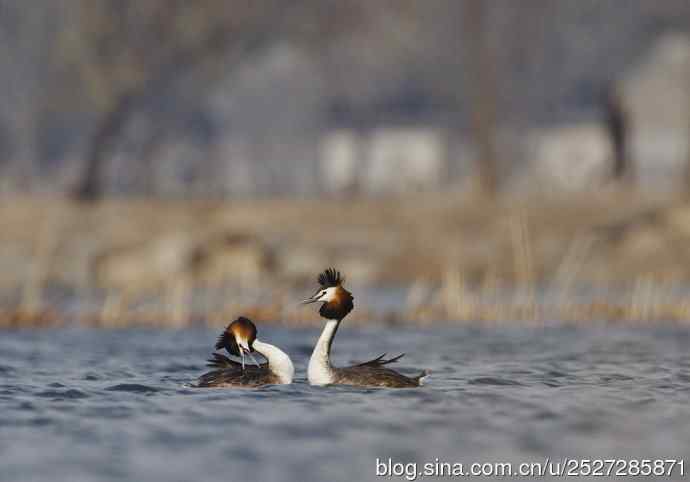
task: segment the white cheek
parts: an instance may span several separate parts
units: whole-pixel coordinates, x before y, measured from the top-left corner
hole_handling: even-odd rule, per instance
[[[333,301],[335,298],[336,288],[328,288],[325,292],[325,296],[322,296],[322,300],[328,302]]]

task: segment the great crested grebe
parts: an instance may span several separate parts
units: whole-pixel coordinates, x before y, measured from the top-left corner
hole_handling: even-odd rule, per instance
[[[261,341],[256,338],[257,331],[255,326],[248,318],[240,317],[229,325],[219,337],[215,346],[216,350],[226,349],[229,354],[242,357],[242,363],[233,360],[224,355],[215,352],[206,365],[216,369],[201,376],[198,381],[197,387],[255,387],[272,384],[292,384],[294,373],[294,367],[288,355],[275,346]],[[266,358],[267,363],[258,364],[252,355],[251,351],[255,351]],[[245,365],[244,360],[246,354],[255,362],[256,366]]]
[[[339,384],[360,386],[397,388],[416,387],[421,385],[424,377],[428,374],[427,370],[415,377],[408,377],[384,366],[400,359],[403,354],[390,359],[384,359],[385,354],[367,362],[348,367],[338,368],[331,365],[330,358],[331,347],[340,323],[354,307],[352,294],[342,287],[343,279],[339,272],[330,267],[318,276],[318,282],[321,288],[310,298],[303,301],[304,305],[318,302],[322,303],[319,313],[324,318],[328,320],[316,344],[308,365],[308,381],[313,385]]]

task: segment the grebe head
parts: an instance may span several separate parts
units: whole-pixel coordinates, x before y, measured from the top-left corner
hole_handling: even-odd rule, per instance
[[[257,366],[260,366],[251,353],[254,351],[253,344],[256,339],[257,331],[255,326],[252,321],[244,317],[240,317],[229,325],[219,337],[215,346],[216,350],[225,348],[230,354],[242,357],[242,364],[244,369],[245,356],[248,355]]]
[[[328,268],[318,276],[318,282],[320,287],[311,298],[304,300],[302,304],[308,304],[320,302],[322,305],[319,312],[323,318],[334,320],[341,320],[354,308],[352,294],[345,289],[342,285],[344,279],[339,272],[332,268]]]

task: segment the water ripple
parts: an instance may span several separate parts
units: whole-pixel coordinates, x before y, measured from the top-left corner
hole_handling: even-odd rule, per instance
[[[119,384],[107,387],[105,390],[110,391],[121,392],[144,393],[155,393],[160,391],[159,389],[151,386],[140,384],[124,383],[126,384]]]
[[[510,386],[521,386],[522,384],[517,381],[503,378],[493,377],[478,377],[468,381],[469,384],[478,385],[487,385]]]
[[[68,389],[66,390],[48,390],[39,392],[34,395],[38,397],[60,399],[79,399],[88,398],[87,394],[79,390],[75,389]]]
[[[534,460],[549,456],[597,457],[609,455],[679,458],[690,444],[690,357],[687,351],[688,329],[672,334],[650,330],[489,330],[467,329],[394,330],[342,328],[335,346],[337,360],[365,359],[403,347],[408,355],[397,363],[400,370],[415,373],[422,367],[434,372],[425,387],[405,390],[365,389],[354,387],[311,387],[304,376],[316,331],[264,328],[261,336],[278,344],[291,354],[297,370],[295,384],[251,390],[195,389],[189,385],[204,371],[203,365],[216,340],[215,330],[48,330],[37,332],[5,332],[0,338],[0,480],[81,480],[211,481],[229,477],[234,480],[365,480],[374,480],[374,458],[396,457],[398,461]]]

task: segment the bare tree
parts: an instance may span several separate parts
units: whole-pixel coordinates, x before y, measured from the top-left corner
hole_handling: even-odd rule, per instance
[[[192,2],[181,0],[78,0],[74,18],[74,27],[66,29],[71,63],[76,66],[98,109],[97,121],[87,144],[84,169],[73,195],[82,200],[94,200],[102,195],[102,173],[105,160],[134,114],[142,110],[151,98],[163,94],[182,77],[207,65],[206,73],[218,79],[228,76],[241,61],[256,54],[280,39],[309,43],[328,42],[342,31],[354,27],[361,19],[359,11],[361,0],[342,2],[331,0],[310,0],[299,2],[288,2],[280,0],[199,0]],[[213,68],[212,63],[220,60],[223,66]]]
[[[609,84],[604,91],[602,102],[605,116],[604,123],[613,148],[613,153],[612,178],[617,181],[632,181],[634,175],[631,163],[627,154],[628,148],[629,121],[623,101],[620,94],[614,84]]]
[[[102,173],[105,160],[133,115],[142,109],[151,98],[166,91],[181,77],[205,63],[233,53],[230,64],[262,48],[270,42],[282,18],[284,2],[268,0],[254,2],[211,0],[188,2],[180,0],[80,0],[75,15],[73,29],[66,29],[68,61],[76,68],[97,109],[97,120],[86,146],[84,170],[73,194],[80,200],[94,200],[102,196]]]
[[[50,80],[53,73],[53,58],[56,52],[55,43],[60,16],[60,9],[58,3],[25,5],[7,0],[0,0],[0,63],[3,67],[0,71],[0,100],[3,106],[2,124],[7,130],[5,153],[11,160],[14,180],[26,185],[32,181],[37,170],[36,165],[42,116],[57,103],[48,93],[52,87]]]
[[[487,195],[494,195],[498,188],[497,150],[495,145],[496,125],[496,105],[498,92],[497,85],[495,56],[491,42],[489,15],[492,2],[488,0],[463,0],[462,19],[462,34],[459,40],[464,48],[467,92],[465,97],[470,99],[472,132],[478,149],[477,169],[481,188]]]

